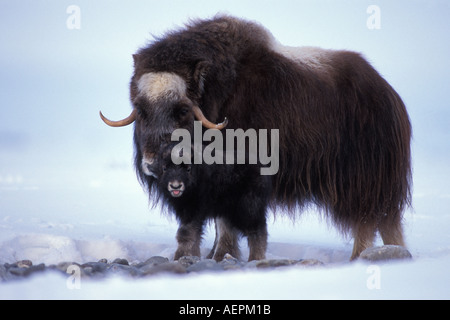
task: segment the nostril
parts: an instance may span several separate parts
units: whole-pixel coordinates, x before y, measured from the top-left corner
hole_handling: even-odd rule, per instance
[[[173,183],[169,183],[169,187],[173,189],[173,190],[177,190],[182,188],[183,184],[181,181],[181,183],[177,182]]]

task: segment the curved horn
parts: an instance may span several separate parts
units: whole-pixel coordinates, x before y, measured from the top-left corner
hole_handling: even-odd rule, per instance
[[[126,118],[118,121],[112,121],[103,116],[102,112],[100,110],[100,116],[103,121],[108,125],[112,127],[120,127],[125,126],[130,124],[136,120],[136,115],[137,113],[136,108],[134,108],[130,115]]]
[[[202,125],[207,128],[210,129],[218,129],[220,130],[226,127],[228,123],[228,119],[225,117],[224,121],[222,123],[216,124],[213,123],[208,120],[204,115],[198,106],[193,106],[192,108],[195,116],[197,120],[201,121]]]

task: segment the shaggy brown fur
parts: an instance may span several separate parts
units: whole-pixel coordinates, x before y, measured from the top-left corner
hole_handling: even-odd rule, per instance
[[[187,101],[200,107],[209,120],[220,123],[226,116],[229,120],[228,128],[280,129],[280,157],[279,172],[273,177],[273,206],[287,209],[292,216],[307,204],[316,204],[342,232],[352,234],[355,239],[352,259],[358,257],[361,251],[371,245],[378,230],[385,244],[404,245],[401,222],[403,210],[410,204],[411,166],[410,161],[411,126],[405,106],[397,93],[360,54],[348,51],[314,50],[304,51],[296,57],[285,54],[267,30],[255,23],[225,16],[219,16],[209,20],[194,21],[184,29],[168,33],[137,52],[135,59],[135,71],[130,86],[131,100],[139,113],[135,129],[136,169],[141,180],[152,194],[153,178],[144,174],[141,164],[144,155],[157,152],[162,141],[167,141],[175,128],[181,127],[192,130],[194,117],[179,101],[162,100],[150,103],[139,95],[138,81],[142,75],[151,72],[172,72],[185,79]]]

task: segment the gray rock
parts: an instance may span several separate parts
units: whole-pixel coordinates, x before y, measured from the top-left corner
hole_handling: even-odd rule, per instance
[[[13,267],[8,270],[10,274],[17,276],[26,277],[36,272],[44,271],[46,267],[45,268],[45,264],[42,263],[38,265],[33,265],[29,267]]]
[[[139,269],[135,267],[127,265],[117,263],[113,263],[109,265],[108,265],[106,269],[107,274],[110,275],[120,275],[125,276],[138,277],[142,275],[142,271]]]
[[[8,269],[15,267],[18,267],[17,263],[9,264],[10,263],[5,263],[4,266],[7,270]]]
[[[185,267],[183,267],[180,263],[176,262],[165,262],[167,263],[162,263],[154,265],[148,265],[140,269],[142,276],[155,275],[155,274],[168,273],[179,274],[183,274],[187,272]]]
[[[17,265],[17,267],[22,268],[28,268],[32,266],[32,261],[30,260],[21,260],[16,263]]]
[[[405,247],[396,245],[385,245],[377,247],[372,247],[365,250],[360,254],[360,259],[371,261],[383,261],[403,259],[411,259],[412,255]]]
[[[322,266],[325,264],[319,260],[315,259],[301,259],[294,265],[305,267],[311,267]]]
[[[136,263],[134,266],[137,268],[147,267],[149,266],[153,266],[164,263],[168,263],[169,261],[169,259],[165,257],[159,256],[154,256],[150,258],[143,262]]]
[[[97,276],[103,276],[103,275],[107,270],[109,266],[107,263],[101,262],[87,262],[89,263],[82,264],[81,267],[81,271],[82,271],[81,275],[84,276],[92,277]],[[117,264],[120,265],[122,264]]]
[[[196,256],[183,256],[178,259],[178,263],[184,267],[187,268],[192,265],[196,264],[197,263],[201,260],[200,257]]]
[[[320,261],[312,259],[303,260],[277,259],[243,262],[228,254],[219,263],[212,259],[202,259],[196,256],[188,256],[182,257],[177,261],[169,261],[167,257],[155,256],[151,257],[143,262],[134,263],[130,265],[126,259],[117,258],[110,263],[105,259],[101,259],[96,262],[89,262],[81,264],[68,261],[59,263],[55,265],[45,266],[44,264],[34,265],[31,260],[21,260],[12,264],[6,263],[0,266],[0,281],[8,281],[27,277],[31,274],[48,270],[60,272],[66,275],[70,267],[77,266],[82,277],[86,279],[102,279],[109,276],[117,276],[138,278],[165,273],[174,274],[183,274],[191,272],[206,272],[232,270],[250,268],[274,268],[282,266],[301,265],[322,265]]]
[[[195,272],[214,271],[220,271],[224,270],[224,267],[216,262],[215,260],[211,259],[204,259],[206,260],[201,260],[198,262],[194,264],[187,267],[186,271],[189,272]]]
[[[223,260],[218,263],[223,266],[224,270],[231,270],[240,269],[246,265],[242,262],[238,260],[238,259],[227,253],[226,255],[225,253]]]
[[[120,258],[116,258],[112,263],[124,265],[129,265],[129,263],[126,259]]]
[[[239,260],[231,255],[232,254],[226,253],[224,256],[223,260],[219,263],[226,264],[235,264],[239,263]]]
[[[299,262],[297,261],[299,260],[283,259],[263,259],[265,260],[260,260],[256,262],[256,267],[259,268],[274,268],[282,266],[286,266],[293,265]]]
[[[158,256],[153,256],[145,261],[145,264],[150,264],[157,265],[170,262],[168,261],[170,260],[166,257]]]

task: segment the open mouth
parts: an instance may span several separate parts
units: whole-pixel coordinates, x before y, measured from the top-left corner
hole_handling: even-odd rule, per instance
[[[174,197],[180,197],[182,195],[183,191],[179,190],[172,190],[171,192],[171,196]]]
[[[168,190],[170,193],[172,197],[180,197],[183,193],[185,189],[184,183],[182,182],[177,181],[173,181],[168,184]]]

